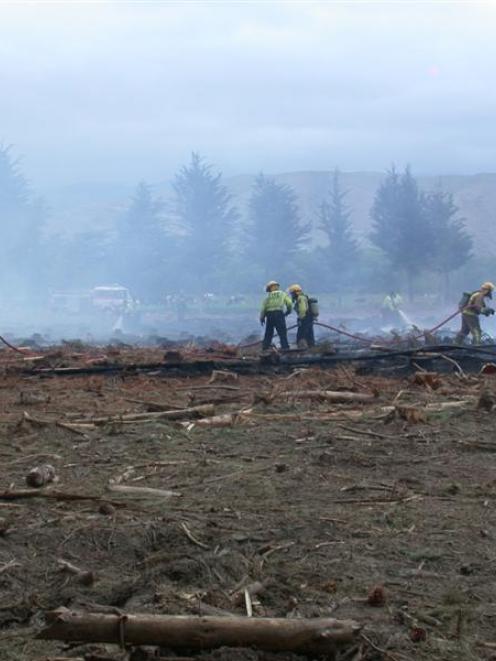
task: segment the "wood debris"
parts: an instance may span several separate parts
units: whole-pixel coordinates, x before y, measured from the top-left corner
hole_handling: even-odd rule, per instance
[[[330,618],[269,618],[239,617],[231,618],[207,616],[200,618],[195,616],[137,615],[127,613],[121,616],[97,613],[86,613],[60,609],[47,613],[47,626],[39,633],[38,638],[46,640],[79,641],[156,645],[175,650],[188,649],[202,650],[223,647],[248,647],[269,651],[283,651],[313,655],[332,654],[341,647],[354,641],[360,630],[358,623],[351,620],[338,620]]]
[[[0,468],[4,485],[0,497],[1,573],[0,643],[11,657],[35,661],[45,654],[138,658],[153,651],[133,641],[133,613],[180,613],[196,626],[208,616],[253,622],[282,618],[304,625],[315,617],[351,617],[364,626],[365,636],[359,634],[336,648],[335,661],[364,661],[368,657],[414,661],[415,655],[453,657],[493,639],[492,545],[495,537],[491,515],[496,486],[492,469],[494,406],[480,407],[481,394],[490,401],[496,397],[496,383],[489,372],[479,375],[461,355],[447,351],[448,361],[437,351],[352,362],[330,370],[321,362],[296,368],[280,353],[277,364],[260,366],[257,360],[218,365],[206,352],[184,348],[181,363],[162,365],[165,346],[151,352],[120,347],[88,351],[74,347],[45,363],[66,371],[30,373],[28,379],[6,371],[0,393]],[[86,640],[53,642],[40,652],[26,623],[37,622],[44,605],[70,604],[92,619]],[[24,483],[28,470],[47,463],[56,467],[58,482],[31,488]],[[110,617],[111,642],[91,641],[102,617]],[[47,394],[41,400],[19,409],[20,391]],[[210,378],[213,369],[238,375],[232,383]],[[245,651],[230,649],[217,653],[241,661]],[[415,628],[426,630],[426,639],[415,640]],[[166,653],[198,655],[181,648]],[[205,647],[202,655],[209,659],[216,654]],[[93,371],[72,373],[73,366]]]

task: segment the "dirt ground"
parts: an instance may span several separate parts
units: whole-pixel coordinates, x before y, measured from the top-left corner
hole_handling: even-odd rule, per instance
[[[496,376],[449,376],[401,379],[357,376],[352,369],[306,369],[273,376],[240,376],[209,384],[209,377],[179,378],[124,373],[117,376],[26,377],[17,372],[18,361],[4,362],[0,388],[0,659],[37,660],[52,656],[79,657],[92,653],[122,660],[123,656],[116,646],[68,644],[35,640],[45,611],[62,606],[93,611],[110,606],[124,611],[172,614],[246,614],[243,588],[259,580],[265,589],[252,597],[255,616],[354,618],[364,627],[356,643],[339,658],[366,661],[421,659],[464,660],[489,659],[496,651],[495,539],[496,535],[495,412],[490,410]],[[152,402],[173,409],[213,402],[216,414],[244,411],[222,427],[159,419],[94,423],[94,419],[150,411]],[[47,462],[55,468],[56,482],[38,490],[40,497],[13,498],[12,493],[25,488],[28,470]],[[294,655],[223,649],[199,655],[201,659],[242,661],[303,659]],[[300,396],[302,390],[336,390],[376,394],[370,402],[341,404]],[[156,488],[175,492],[168,497],[112,492],[119,485]],[[61,559],[89,572],[84,580],[62,569]],[[64,494],[78,494],[87,500],[62,500]],[[65,347],[57,363],[71,364]],[[482,391],[490,405],[476,408]],[[161,650],[162,658],[178,652]]]

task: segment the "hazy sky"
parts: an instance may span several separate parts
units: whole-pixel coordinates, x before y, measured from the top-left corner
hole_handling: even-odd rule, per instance
[[[166,178],[197,149],[227,174],[315,169],[383,170],[394,160],[400,167],[410,161],[416,174],[496,172],[496,90],[494,69],[496,60],[496,3],[422,1],[368,2],[233,2],[130,2],[112,1],[0,2],[0,142],[15,145],[16,153],[23,154],[23,168],[36,186],[92,181],[133,183],[142,178],[153,182]]]

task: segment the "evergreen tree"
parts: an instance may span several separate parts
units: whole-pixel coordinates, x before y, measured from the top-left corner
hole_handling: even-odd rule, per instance
[[[406,275],[409,298],[413,300],[413,285],[415,276],[430,265],[434,250],[432,229],[423,202],[423,197],[408,167],[400,177],[393,166],[378,189],[371,211],[372,225],[371,241],[385,253],[395,273],[400,270]]]
[[[278,183],[273,179],[260,174],[256,179],[252,188],[248,211],[250,240],[247,240],[247,255],[253,264],[257,265],[259,270],[259,276],[266,279],[288,277],[295,278],[294,269],[294,260],[300,255],[301,251],[307,240],[310,229],[310,223],[302,224],[300,220],[296,194],[290,186]]]
[[[46,215],[46,209],[40,199],[33,198],[27,182],[20,169],[18,160],[13,158],[10,147],[0,146],[0,284],[10,293],[14,291],[34,291],[38,289],[44,269],[43,258],[40,250],[42,229]]]
[[[182,167],[176,176],[173,186],[175,195],[175,217],[180,229],[184,234],[182,243],[183,265],[183,282],[188,283],[191,288],[201,291],[222,287],[222,276],[226,275],[229,251],[229,241],[239,217],[238,211],[231,204],[231,197],[221,182],[222,173],[212,173],[212,166],[204,161],[198,153],[192,153],[190,164]]]
[[[450,294],[450,274],[465,264],[472,257],[473,239],[466,230],[464,220],[458,216],[459,210],[455,204],[451,194],[438,190],[424,195],[423,200],[425,211],[433,232],[434,248],[434,255],[433,264],[434,270],[444,277],[444,296],[447,301]]]
[[[340,296],[343,285],[349,278],[351,273],[355,270],[358,253],[358,244],[354,237],[350,219],[350,211],[345,202],[347,192],[342,190],[340,184],[340,172],[336,169],[332,176],[330,191],[328,199],[323,201],[318,212],[319,227],[325,234],[329,244],[321,250],[321,255],[325,264],[326,284],[331,288],[337,290]]]
[[[115,257],[116,250],[115,241],[105,232],[98,230],[90,230],[65,237],[52,237],[47,251],[50,287],[57,290],[76,290],[84,288],[90,289],[98,285],[110,284],[116,277],[112,262]]]
[[[167,248],[167,239],[162,224],[161,215],[163,207],[161,200],[154,198],[150,187],[144,182],[139,182],[129,207],[120,220],[117,227],[117,235],[114,248],[114,272],[120,284],[127,286],[142,299],[152,299],[159,295],[164,287],[163,282]]]

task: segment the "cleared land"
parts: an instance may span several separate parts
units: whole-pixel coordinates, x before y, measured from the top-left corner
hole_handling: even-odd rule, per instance
[[[0,659],[35,659],[57,657],[126,659],[117,646],[65,644],[35,640],[45,611],[62,606],[79,610],[169,614],[246,615],[245,587],[249,586],[254,616],[352,618],[363,624],[363,635],[339,658],[359,660],[447,659],[464,661],[491,657],[495,650],[496,595],[494,586],[496,481],[493,468],[496,445],[492,392],[496,390],[496,376],[419,375],[402,379],[357,375],[352,368],[302,369],[271,376],[224,376],[166,377],[140,373],[42,378],[22,375],[23,358],[3,353],[0,389]],[[33,363],[49,366],[161,361],[164,351],[98,350],[66,346]],[[200,654],[199,659],[288,661],[303,656],[223,649]],[[25,494],[27,472],[45,463],[55,468],[56,481]],[[161,411],[203,406],[206,417],[172,420],[160,417]],[[339,403],[324,395],[309,395],[307,391],[367,394],[373,398]],[[161,657],[178,657],[178,651],[163,649]]]

